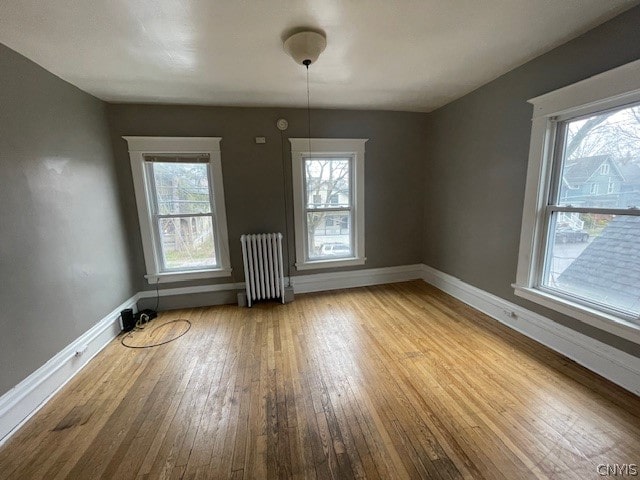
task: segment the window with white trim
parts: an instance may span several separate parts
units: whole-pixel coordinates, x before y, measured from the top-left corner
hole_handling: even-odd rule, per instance
[[[147,272],[148,283],[167,282],[226,276],[231,274],[223,187],[220,148],[220,138],[202,137],[124,137],[128,143]]]
[[[602,329],[640,343],[640,60],[531,100],[534,112],[517,277],[515,288],[516,294],[571,316]]]
[[[296,266],[298,270],[356,265],[365,264],[364,239],[364,147],[366,139],[299,139],[291,139],[296,243]]]

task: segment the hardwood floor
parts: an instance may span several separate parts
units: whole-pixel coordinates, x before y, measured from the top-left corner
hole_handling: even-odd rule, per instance
[[[640,399],[418,280],[406,283],[298,296],[291,305],[259,304],[251,309],[226,306],[165,312],[153,322],[157,325],[175,318],[189,318],[193,328],[177,341],[152,349],[125,349],[116,339],[0,449],[0,477],[13,479],[178,478],[440,478],[444,479],[599,478],[597,464],[640,464]]]

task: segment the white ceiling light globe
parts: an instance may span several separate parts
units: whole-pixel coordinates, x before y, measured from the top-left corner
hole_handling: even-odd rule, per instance
[[[297,64],[308,65],[314,63],[326,47],[326,40],[325,36],[319,33],[310,31],[304,31],[292,35],[284,41],[284,49],[294,60]]]

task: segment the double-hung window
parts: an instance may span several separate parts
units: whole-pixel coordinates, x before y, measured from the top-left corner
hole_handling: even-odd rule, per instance
[[[292,150],[292,162],[296,242],[296,266],[298,270],[356,265],[361,265],[365,263],[364,246],[364,146],[366,139],[299,139],[290,139]]]
[[[147,272],[146,276],[150,283],[187,280],[230,275],[230,267],[220,152],[220,138],[134,137],[125,137],[128,143]]]
[[[533,123],[517,278],[515,287],[516,294],[633,341],[640,341],[640,62],[638,61],[529,101],[534,107]]]

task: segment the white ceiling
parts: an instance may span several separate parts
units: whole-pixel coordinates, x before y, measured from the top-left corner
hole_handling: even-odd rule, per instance
[[[2,0],[0,7],[0,41],[83,90],[107,101],[248,106],[306,106],[305,71],[282,52],[283,35],[300,26],[314,26],[327,32],[327,48],[310,70],[312,105],[318,107],[429,111],[449,102],[542,53],[639,3],[635,0],[179,0]]]

